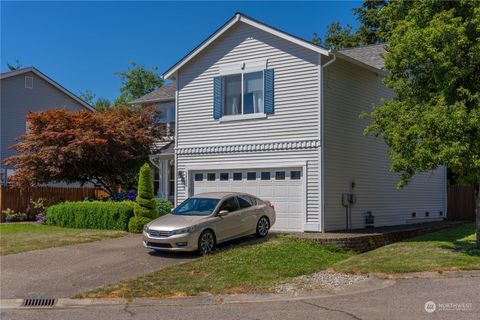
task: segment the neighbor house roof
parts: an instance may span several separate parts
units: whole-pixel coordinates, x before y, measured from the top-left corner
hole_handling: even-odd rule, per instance
[[[240,22],[242,22],[289,41],[324,55],[329,56],[329,51],[322,47],[312,44],[311,42],[285,32],[259,21],[240,13],[237,13],[222,26],[179,61],[166,71],[165,71],[163,75],[165,79],[171,79],[175,72],[193,58],[204,49],[233,26]]]
[[[24,68],[2,73],[0,75],[1,80],[26,73],[31,72],[35,74],[71,98],[75,100],[88,110],[93,112],[95,111],[93,107],[83,100],[62,86],[55,81],[44,74],[37,69],[33,67]]]
[[[176,86],[175,82],[171,82],[171,83],[164,85],[161,87],[139,98],[132,101],[131,103],[134,104],[138,104],[158,102],[166,102],[173,101],[175,100],[175,96]]]
[[[377,44],[373,45],[370,45],[351,48],[342,49],[337,52],[364,63],[377,69],[385,70],[384,64],[384,60],[382,55],[386,52],[385,48],[385,44]]]

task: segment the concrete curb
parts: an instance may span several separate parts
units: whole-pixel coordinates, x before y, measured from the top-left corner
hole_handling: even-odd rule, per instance
[[[104,299],[80,299],[62,298],[58,299],[55,305],[51,307],[24,307],[22,299],[6,299],[0,300],[0,309],[34,309],[59,308],[63,309],[74,308],[99,307],[120,305],[139,306],[174,306],[197,305],[227,304],[248,303],[258,303],[280,301],[304,300],[362,293],[385,288],[394,284],[395,280],[381,279],[372,276],[369,280],[349,286],[343,289],[327,291],[313,291],[303,292],[296,294],[278,294],[266,293],[252,294],[230,295],[216,295],[172,298],[148,298],[126,299],[122,298]]]

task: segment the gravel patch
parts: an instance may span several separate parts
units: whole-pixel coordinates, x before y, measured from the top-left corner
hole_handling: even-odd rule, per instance
[[[369,279],[369,275],[355,275],[324,271],[321,271],[313,274],[296,277],[290,282],[277,285],[274,289],[277,293],[296,293],[302,291],[321,290],[330,290],[341,289],[357,283],[365,281]]]

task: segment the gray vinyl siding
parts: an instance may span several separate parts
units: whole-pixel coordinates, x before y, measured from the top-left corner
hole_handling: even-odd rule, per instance
[[[240,22],[196,57],[179,70],[178,79],[179,83],[178,112],[178,147],[208,146],[213,144],[258,143],[269,141],[276,141],[311,139],[318,139],[318,98],[318,54],[314,52]],[[267,67],[275,69],[275,114],[269,115],[267,119],[257,119],[223,123],[213,119],[213,77],[219,76],[219,65],[258,59],[268,59]]]
[[[179,70],[177,77],[178,84],[177,119],[177,148],[223,145],[273,143],[287,141],[319,140],[319,84],[318,53],[314,52],[243,23],[238,23],[192,60]],[[275,69],[275,85],[274,89],[275,113],[264,119],[255,119],[221,123],[213,119],[213,78],[219,75],[219,65],[252,60],[263,60],[267,58],[267,68]],[[225,153],[189,156],[185,155],[177,155],[178,171],[183,171],[199,163],[221,163],[225,161],[232,161],[240,164],[255,161],[268,161],[280,163],[284,161],[298,161],[307,162],[307,190],[306,194],[307,222],[319,222],[318,175],[318,148],[311,149],[241,153]],[[177,182],[177,193],[179,203],[187,197],[185,181],[178,177]]]
[[[389,171],[391,161],[388,157],[386,145],[382,139],[363,135],[363,130],[369,121],[359,118],[360,113],[370,110],[373,104],[378,104],[381,98],[388,98],[394,96],[382,83],[382,78],[374,73],[342,60],[338,60],[326,69],[324,86],[325,146],[325,227],[327,231],[345,229],[345,209],[341,204],[341,193],[350,192],[350,184],[352,180],[357,185],[353,191],[357,196],[357,201],[352,210],[352,222],[354,228],[365,227],[364,211],[371,211],[375,217],[375,226],[405,224],[411,217],[411,213],[416,211],[418,219],[425,217],[425,212],[429,211],[431,219],[439,218],[440,210],[445,216],[445,168],[415,176],[412,182],[402,190],[395,189],[399,176]]]
[[[81,104],[65,94],[32,72],[28,72],[7,78],[1,80],[0,128],[1,133],[0,144],[0,158],[3,167],[3,160],[10,156],[17,154],[15,150],[10,149],[10,146],[18,142],[17,137],[26,133],[26,123],[25,116],[30,112],[59,108],[66,108],[70,110],[79,110],[86,109]],[[25,88],[25,76],[33,77],[33,89],[29,89]]]

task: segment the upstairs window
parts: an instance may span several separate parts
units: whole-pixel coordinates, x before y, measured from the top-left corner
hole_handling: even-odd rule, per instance
[[[223,95],[223,102],[222,115],[236,115],[258,113],[264,113],[264,92],[263,88],[264,74],[263,70],[257,72],[247,73],[228,75],[223,77],[223,86],[224,90]]]
[[[225,116],[235,118],[245,118],[263,117],[262,115],[274,114],[274,69],[253,69],[252,68],[244,70],[237,68],[234,71],[220,76],[214,77],[214,86],[213,117],[217,120]]]

